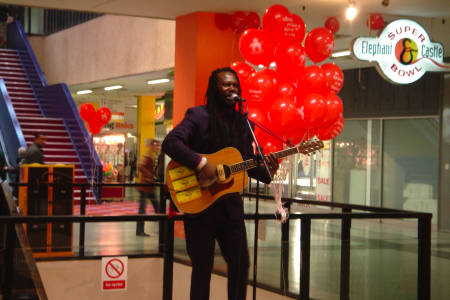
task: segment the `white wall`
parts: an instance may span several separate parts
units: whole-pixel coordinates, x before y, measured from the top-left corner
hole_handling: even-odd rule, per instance
[[[44,38],[40,37],[31,37],[30,41],[39,62],[49,84],[65,82],[69,86],[77,84],[90,82],[165,69],[174,66],[175,34],[175,21],[123,16],[105,15],[74,27],[55,33]]]

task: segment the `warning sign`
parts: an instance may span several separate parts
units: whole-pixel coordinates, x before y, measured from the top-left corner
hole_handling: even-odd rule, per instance
[[[102,257],[102,278],[101,287],[102,291],[107,290],[116,290],[114,291],[122,290],[126,290],[127,284],[127,271],[128,257],[125,256],[121,257]]]

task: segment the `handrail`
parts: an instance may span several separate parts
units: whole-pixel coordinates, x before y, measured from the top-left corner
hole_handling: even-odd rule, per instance
[[[300,242],[300,279],[299,299],[305,300],[309,299],[310,271],[311,224],[312,220],[325,219],[341,220],[341,254],[340,299],[349,300],[350,274],[350,236],[352,219],[418,219],[418,247],[417,298],[426,300],[430,299],[431,279],[431,222],[432,214],[428,213],[396,210],[384,208],[366,207],[358,205],[333,203],[309,200],[300,200],[293,198],[283,198],[289,204],[295,202],[312,204],[322,206],[333,206],[342,208],[342,212],[316,213],[290,213],[288,221],[301,219],[301,231],[298,238]],[[83,215],[77,216],[70,215],[48,216],[8,217],[0,217],[0,223],[36,223],[59,222],[76,222],[82,224],[92,222],[156,221],[163,221],[165,224],[163,257],[164,261],[163,290],[163,300],[172,300],[172,283],[174,255],[173,254],[174,222],[185,219],[185,215],[177,215],[171,218],[165,214],[153,214],[151,215],[90,216]],[[273,220],[277,218],[273,213],[258,214],[244,214],[245,220]],[[289,245],[282,245],[282,262],[288,262]],[[162,186],[161,182],[154,184],[107,184],[118,186],[133,186],[149,185]],[[283,237],[289,237],[289,224],[281,227]],[[288,278],[287,273],[284,274],[280,287],[287,286]],[[72,184],[82,186],[82,190],[86,190],[86,184]],[[85,201],[85,194],[82,193],[81,206]],[[354,213],[352,209],[367,211]],[[283,244],[288,244],[290,240],[285,239]],[[263,196],[262,198],[274,198],[271,196]],[[289,268],[284,263],[284,270]],[[85,232],[80,230],[80,235]],[[284,271],[280,268],[280,273]]]
[[[4,80],[0,77],[0,130],[2,134],[3,144],[5,146],[4,151],[7,162],[9,166],[15,166],[15,162],[17,158],[18,154],[18,147],[26,147],[26,143],[15,112],[5,85]]]
[[[101,183],[103,175],[101,162],[95,149],[92,141],[85,127],[84,123],[81,119],[75,104],[71,96],[66,84],[56,84],[41,89],[39,93],[41,100],[42,107],[48,117],[57,118],[62,119],[76,151],[81,163],[86,176],[89,182],[95,184]],[[101,189],[97,187],[94,191],[98,199],[101,197]]]
[[[6,248],[2,257],[5,261],[4,268],[5,277],[1,287],[3,299],[17,299],[13,295],[13,290],[14,286],[19,285],[24,286],[28,284],[32,285],[36,297],[31,298],[26,295],[28,299],[48,300],[47,295],[34,258],[31,249],[27,236],[22,225],[11,222],[7,224],[4,232]],[[10,192],[8,184],[4,182],[0,187],[0,199],[5,200],[0,204],[2,212],[9,214],[16,218],[18,215],[14,201]],[[29,281],[26,281],[23,273],[25,269],[29,272]],[[16,246],[20,246],[20,251],[13,251]],[[25,263],[26,268],[21,268],[22,261]],[[21,276],[15,276],[16,272],[21,274]],[[20,282],[17,282],[17,278],[20,278]]]
[[[29,43],[27,37],[23,28],[19,21],[15,21],[7,24],[7,48],[10,49],[20,50],[19,55],[22,61],[23,55],[29,56],[33,65],[24,64],[25,69],[27,74],[36,74],[40,82],[41,86],[48,86],[44,75],[41,69],[30,44]]]

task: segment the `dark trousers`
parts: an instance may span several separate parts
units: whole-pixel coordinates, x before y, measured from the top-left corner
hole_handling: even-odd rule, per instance
[[[244,300],[246,297],[246,289],[248,276],[249,258],[245,225],[243,217],[243,202],[239,195],[234,195],[225,199],[221,199],[206,211],[199,215],[194,217],[187,217],[184,222],[185,228],[187,251],[192,263],[190,300],[209,300],[211,272],[214,260],[215,240],[217,240],[228,268],[228,300]]]
[[[146,199],[149,199],[151,202],[155,211],[155,212],[159,212],[159,206],[157,201],[155,197],[155,193],[149,193],[140,191],[139,207],[138,214],[145,214],[146,210]],[[144,231],[144,222],[142,221],[138,221],[137,224],[136,231],[137,235],[139,233],[143,233]]]

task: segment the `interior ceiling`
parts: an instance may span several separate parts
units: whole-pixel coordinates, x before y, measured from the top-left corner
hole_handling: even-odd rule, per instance
[[[308,12],[318,16],[325,16],[339,13],[348,4],[350,0],[284,0],[280,1],[264,0],[243,1],[241,0],[171,0],[79,0],[75,1],[71,0],[7,0],[1,2],[27,6],[87,11],[102,13],[123,15],[174,19],[179,16],[198,11],[227,12],[233,12],[237,10],[262,12],[269,6],[277,3],[286,6],[291,12],[298,13],[302,13],[302,7],[305,6]],[[448,0],[352,0],[361,12],[379,13],[420,17],[450,17],[450,5]],[[383,6],[381,1],[389,3],[389,6]]]
[[[284,0],[280,1],[264,0],[243,1],[237,0],[108,0],[0,0],[4,3],[25,6],[97,12],[98,13],[169,19],[174,20],[179,16],[199,11],[206,11],[232,13],[239,10],[246,11],[256,11],[261,17],[266,8],[274,4],[281,4],[285,6],[293,13],[299,14],[305,21],[305,23],[314,27],[320,22],[321,27],[326,17],[335,15],[343,19],[344,12],[350,1],[358,8],[360,16],[366,16],[371,13],[380,13],[387,16],[402,16],[444,19],[450,17],[450,0],[431,0],[427,1],[421,0]],[[161,74],[155,72],[107,80],[70,87],[72,91],[83,89],[95,89],[95,93],[104,93],[102,87],[115,84],[123,84],[127,89],[115,91],[116,95],[160,94],[165,90],[172,89],[173,82],[164,85],[150,86],[145,84],[148,79],[156,78],[168,70],[163,70]],[[340,33],[347,36],[351,39],[354,28],[350,25],[341,23]],[[338,64],[343,68],[347,65],[356,64],[350,59],[340,59]]]

